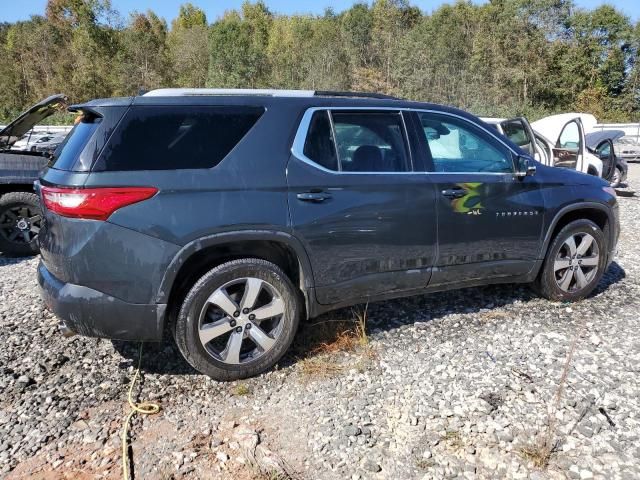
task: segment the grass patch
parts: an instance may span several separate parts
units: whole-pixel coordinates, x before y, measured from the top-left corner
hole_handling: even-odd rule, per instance
[[[519,449],[519,454],[526,460],[532,463],[534,467],[541,469],[545,469],[549,464],[553,450],[553,446],[549,445],[547,441],[543,439],[536,444],[524,447]]]
[[[300,363],[301,372],[305,377],[312,378],[330,378],[341,373],[345,370],[344,366],[338,363],[335,359],[319,357],[310,357],[303,359]]]
[[[238,396],[246,396],[251,395],[252,391],[251,387],[244,383],[241,383],[234,387],[232,391],[233,395]]]
[[[436,463],[432,460],[422,459],[417,459],[415,463],[417,468],[421,470],[426,471],[432,468],[435,464]]]
[[[300,359],[299,363],[303,376],[310,378],[328,378],[342,373],[347,370],[355,368],[360,372],[364,371],[371,360],[376,358],[376,354],[370,343],[367,333],[367,306],[351,309],[352,319],[325,320],[304,325],[293,346],[293,353]],[[355,353],[359,354],[359,359],[354,363],[352,359],[347,363],[341,363],[340,353]]]
[[[453,430],[445,432],[444,440],[448,446],[455,449],[459,449],[463,447],[462,437],[458,431]]]

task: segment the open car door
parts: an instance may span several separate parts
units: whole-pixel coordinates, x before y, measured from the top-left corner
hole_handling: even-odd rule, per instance
[[[553,154],[554,166],[573,169],[580,171],[584,171],[583,165],[585,144],[584,131],[580,118],[575,118],[566,123],[563,127],[553,149]]]
[[[545,153],[536,142],[534,132],[526,118],[522,117],[516,117],[499,122],[503,134],[509,138],[514,143],[538,161],[543,162]]]

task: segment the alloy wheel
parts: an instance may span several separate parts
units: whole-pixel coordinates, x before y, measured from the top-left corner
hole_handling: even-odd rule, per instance
[[[594,278],[598,271],[600,260],[598,245],[594,237],[588,233],[577,233],[566,239],[559,250],[554,263],[554,267],[555,277],[558,287],[565,292],[574,292],[585,288]]]
[[[234,280],[223,285],[215,290],[206,301],[200,314],[198,331],[200,342],[205,349],[215,360],[232,365],[244,364],[260,357],[273,347],[282,330],[285,304],[280,292],[268,282],[254,277],[247,277]]]
[[[24,244],[29,244],[38,234],[41,227],[42,217],[40,212],[36,209],[27,205],[17,205],[14,207],[10,207],[0,214],[0,235],[10,242]]]

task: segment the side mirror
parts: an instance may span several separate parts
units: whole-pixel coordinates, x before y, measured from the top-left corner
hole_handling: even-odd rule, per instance
[[[525,177],[535,175],[536,171],[536,167],[535,162],[528,157],[524,156],[517,156],[517,165],[516,176],[521,179]]]

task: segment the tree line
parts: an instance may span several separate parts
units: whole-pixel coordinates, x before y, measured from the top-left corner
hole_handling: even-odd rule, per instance
[[[170,25],[152,11],[131,13],[126,19],[113,9],[109,0],[48,0],[45,12],[26,21],[0,24],[0,119],[5,121],[51,93],[66,93],[74,103],[100,97],[127,96],[158,87],[233,87],[371,91],[457,106],[481,115],[504,116],[525,115],[534,119],[549,113],[572,110],[590,112],[603,121],[640,121],[640,22],[634,23],[613,6],[604,5],[592,10],[577,8],[571,0],[492,0],[481,5],[462,0],[442,6],[428,14],[404,0],[376,0],[371,3],[356,3],[343,13],[328,9],[321,15],[283,15],[272,13],[263,1],[248,2],[209,23],[204,11],[189,3],[182,5]]]

